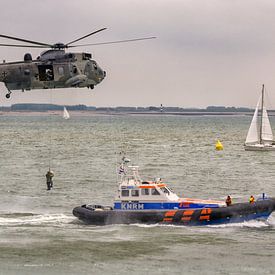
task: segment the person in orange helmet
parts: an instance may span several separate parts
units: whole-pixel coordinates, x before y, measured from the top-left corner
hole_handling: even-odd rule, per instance
[[[226,201],[225,201],[227,206],[230,206],[232,204],[232,200],[230,196],[228,194]]]
[[[255,201],[255,199],[253,195],[251,195],[249,199],[249,203],[254,203]]]

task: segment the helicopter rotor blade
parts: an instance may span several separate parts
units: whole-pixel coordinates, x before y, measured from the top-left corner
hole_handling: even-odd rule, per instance
[[[110,44],[115,44],[129,42],[139,41],[144,40],[154,39],[157,37],[147,37],[143,38],[139,38],[123,40],[113,41],[106,42],[94,43],[86,44],[76,45],[68,46],[68,48],[74,47],[91,46],[101,45]]]
[[[0,37],[3,37],[4,38],[18,41],[25,42],[33,44],[42,46],[51,47],[52,45],[40,42],[28,40],[15,37],[4,35],[0,34]]]
[[[49,48],[46,46],[40,46],[36,45],[38,46],[32,45],[23,45],[9,44],[0,44],[0,46],[15,47],[31,48]]]
[[[102,31],[107,29],[108,28],[103,28],[98,30],[97,30],[93,32],[82,37],[72,41],[66,44],[66,47],[71,47],[69,45],[81,40],[85,38],[95,34]]]

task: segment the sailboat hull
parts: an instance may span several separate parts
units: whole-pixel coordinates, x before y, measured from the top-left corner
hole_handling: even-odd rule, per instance
[[[244,148],[246,151],[275,151],[275,145],[266,145],[260,144],[256,144],[254,145],[245,145]]]

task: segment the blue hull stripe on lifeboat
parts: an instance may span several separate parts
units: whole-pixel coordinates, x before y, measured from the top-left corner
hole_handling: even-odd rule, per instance
[[[138,202],[115,202],[114,205],[114,209],[119,210],[150,210],[155,209],[153,210],[170,209],[181,209],[208,208],[216,208],[220,206],[217,204],[209,204],[189,203],[191,204],[174,203],[170,202],[166,203],[167,202],[162,203],[156,202],[158,203]]]

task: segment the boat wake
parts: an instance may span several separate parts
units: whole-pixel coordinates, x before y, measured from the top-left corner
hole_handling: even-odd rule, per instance
[[[227,228],[234,227],[253,228],[266,228],[264,227],[274,228],[275,230],[275,216],[271,216],[266,220],[253,220],[237,223],[231,223],[215,225],[209,225],[206,227],[218,228]]]
[[[71,223],[75,218],[61,213],[57,214],[43,214],[21,213],[13,213],[11,214],[4,214],[0,215],[0,226],[18,226],[23,225],[21,226],[32,225],[62,225]]]
[[[243,228],[274,228],[275,230],[275,216],[270,216],[267,221],[255,220],[248,221],[239,223],[231,223],[215,225],[197,226],[192,226],[192,228],[238,228],[236,227]],[[191,228],[188,226],[183,226],[167,224],[168,225],[162,224],[131,224],[138,227],[148,228],[157,227],[169,227],[180,228],[180,227],[187,228]]]
[[[232,223],[216,225],[209,225],[206,227],[211,228],[232,228],[236,227],[243,228],[257,228],[274,227],[275,229],[275,222],[271,223],[268,221],[262,221],[255,220],[251,221],[248,221],[240,223]]]

